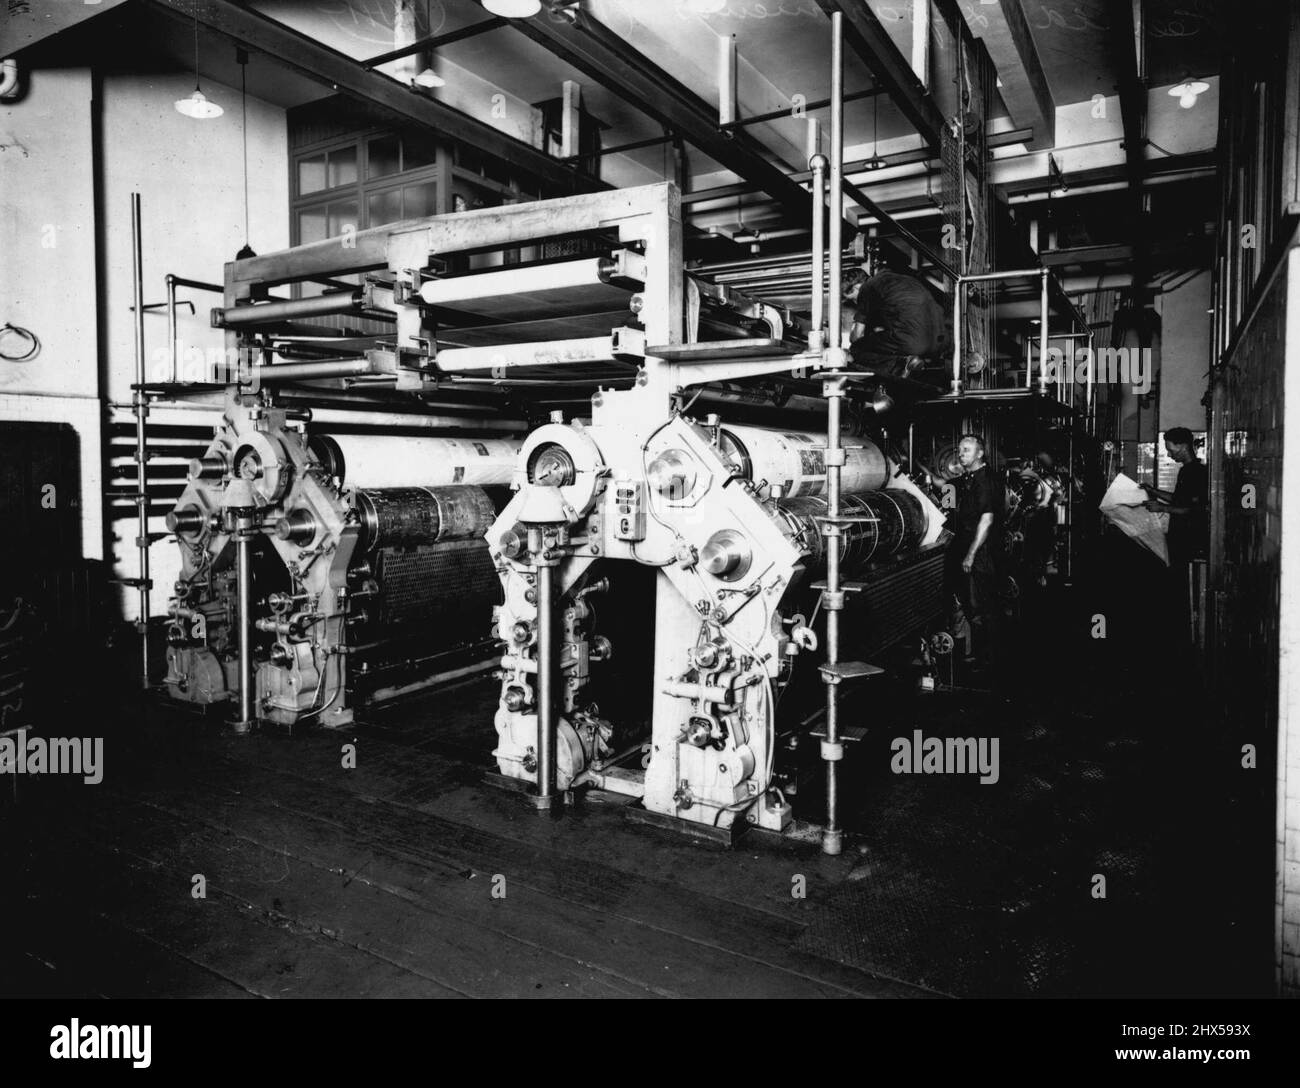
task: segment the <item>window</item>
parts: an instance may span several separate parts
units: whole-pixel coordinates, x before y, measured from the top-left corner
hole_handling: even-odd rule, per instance
[[[402,220],[497,206],[541,198],[539,181],[474,148],[453,143],[440,144],[423,131],[381,131],[366,127],[368,118],[350,114],[336,103],[328,108],[318,103],[290,114],[292,204],[291,208],[292,244],[307,244]],[[469,256],[464,263],[467,268],[492,267],[541,257],[541,247],[527,247]],[[304,282],[293,287],[295,298],[318,294],[325,288]]]
[[[342,138],[298,152],[294,157],[293,244],[306,244],[403,219],[433,215],[445,210],[439,204],[439,174],[442,169],[436,144],[428,140],[387,133]]]

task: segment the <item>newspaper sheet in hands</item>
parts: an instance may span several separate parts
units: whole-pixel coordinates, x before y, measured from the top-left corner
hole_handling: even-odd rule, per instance
[[[1147,495],[1137,483],[1125,474],[1119,473],[1108,489],[1099,506],[1100,512],[1124,532],[1140,544],[1148,548],[1167,565],[1168,559],[1166,536],[1168,516],[1145,509],[1143,505],[1147,500]]]

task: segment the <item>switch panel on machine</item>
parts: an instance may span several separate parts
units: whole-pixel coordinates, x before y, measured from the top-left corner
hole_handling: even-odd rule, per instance
[[[614,538],[625,541],[639,541],[645,539],[646,527],[646,516],[644,506],[644,486],[641,480],[619,479],[614,483],[615,510]]]

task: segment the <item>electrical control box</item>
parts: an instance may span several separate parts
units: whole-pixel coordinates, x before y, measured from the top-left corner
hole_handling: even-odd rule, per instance
[[[645,539],[646,529],[645,494],[643,482],[639,480],[619,479],[614,482],[614,537],[619,540],[628,541],[639,541]]]

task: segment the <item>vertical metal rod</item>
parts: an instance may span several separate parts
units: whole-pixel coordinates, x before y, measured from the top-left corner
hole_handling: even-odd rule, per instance
[[[135,387],[132,400],[136,426],[136,449],[135,458],[137,473],[135,500],[138,512],[137,543],[139,570],[138,588],[139,600],[137,624],[141,639],[141,687],[148,689],[150,676],[149,631],[150,605],[149,503],[147,475],[148,456],[146,430],[148,412],[147,399],[142,387],[145,382],[145,360],[141,204],[140,193],[132,193],[131,198],[132,232],[135,371]]]
[[[843,750],[838,734],[839,678],[834,667],[839,663],[839,622],[842,593],[840,583],[840,499],[842,452],[840,445],[840,414],[843,378],[833,378],[826,383],[827,409],[827,520],[824,530],[827,536],[826,619],[826,667],[822,677],[826,685],[826,733],[823,754],[826,764],[826,817],[821,848],[827,855],[838,855],[842,849],[842,831],[839,826],[837,764]],[[843,178],[843,15],[837,11],[832,15],[831,88],[831,142],[830,185],[833,200],[830,209],[830,293],[828,322],[832,348],[837,356],[841,354]]]
[[[1040,305],[1040,360],[1039,391],[1040,395],[1045,395],[1047,387],[1047,368],[1049,331],[1048,326],[1049,319],[1048,312],[1048,278],[1050,274],[1048,270],[1043,268],[1040,279],[1041,284]]]
[[[961,321],[964,297],[964,282],[959,276],[954,282],[953,329],[953,367],[951,385],[951,391],[954,396],[959,396],[962,391],[961,366],[962,351],[961,344]]]
[[[821,128],[819,120],[814,117],[808,117],[806,127],[806,156],[811,167],[811,159],[820,153],[821,143]]]
[[[252,636],[253,628],[251,552],[255,524],[253,516],[240,510],[236,515],[237,576],[239,644],[239,720],[233,725],[237,732],[248,733],[255,725],[255,699]]]
[[[551,808],[556,787],[555,745],[556,731],[556,682],[559,664],[556,654],[557,646],[555,623],[554,565],[539,565],[537,569],[538,655],[537,799],[539,811]]]
[[[827,303],[828,345],[833,348],[842,347],[842,295],[843,223],[844,190],[843,178],[843,14],[837,11],[832,16],[830,172],[829,177],[830,200],[829,213],[829,293]]]
[[[1085,415],[1085,420],[1090,434],[1094,432],[1093,420],[1094,377],[1095,357],[1095,333],[1090,330],[1088,334],[1088,354],[1089,362],[1087,380]]]
[[[826,261],[825,226],[825,187],[827,158],[819,153],[811,155],[809,162],[812,173],[812,233],[811,306],[812,328],[809,334],[808,344],[810,352],[820,351],[825,344],[825,293]]]
[[[1075,427],[1072,421],[1068,440],[1067,469],[1065,474],[1067,547],[1066,556],[1066,584],[1070,585],[1074,582],[1073,557],[1073,547],[1075,530],[1073,473],[1074,469],[1074,433]]]
[[[170,380],[175,384],[178,380],[177,319],[176,314],[176,275],[169,273],[166,278],[169,352],[170,356]]]

